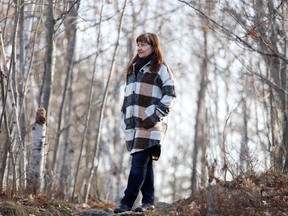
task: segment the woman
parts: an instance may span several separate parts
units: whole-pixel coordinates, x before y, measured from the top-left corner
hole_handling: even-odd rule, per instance
[[[137,45],[137,53],[128,67],[126,73],[126,85],[123,105],[121,110],[122,114],[122,120],[121,127],[124,131],[125,135],[127,149],[131,152],[132,158],[132,163],[127,186],[120,204],[113,212],[119,213],[131,210],[140,190],[143,196],[141,206],[134,210],[140,212],[154,209],[154,177],[153,173],[152,160],[158,160],[161,151],[160,146],[166,132],[168,116],[170,112],[173,102],[176,96],[174,85],[174,80],[172,72],[163,60],[159,39],[155,34],[150,33],[146,33],[137,37],[136,41]]]

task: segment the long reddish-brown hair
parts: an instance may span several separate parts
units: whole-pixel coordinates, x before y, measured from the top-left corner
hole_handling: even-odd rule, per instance
[[[156,34],[150,33],[146,33],[139,35],[136,39],[136,43],[141,42],[147,43],[147,44],[151,45],[154,51],[152,54],[151,64],[149,70],[153,73],[158,73],[159,70],[163,62],[163,57],[159,39],[158,38]],[[133,71],[133,65],[137,60],[139,57],[137,53],[133,58],[131,62],[128,66],[126,72],[128,74],[132,73]]]

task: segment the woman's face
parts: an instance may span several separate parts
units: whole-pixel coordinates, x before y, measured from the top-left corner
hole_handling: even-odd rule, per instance
[[[137,45],[137,51],[139,58],[145,58],[149,56],[151,54],[152,54],[154,50],[153,51],[153,47],[149,44],[144,42],[138,42]]]

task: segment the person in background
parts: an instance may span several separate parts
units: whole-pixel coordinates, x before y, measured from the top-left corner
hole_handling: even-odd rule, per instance
[[[161,151],[161,144],[167,129],[168,116],[170,112],[176,97],[173,73],[168,66],[163,60],[163,56],[158,36],[152,33],[146,33],[138,36],[136,40],[137,48],[137,53],[128,66],[126,72],[126,84],[123,104],[121,110],[121,127],[125,134],[126,146],[132,157],[132,162],[126,190],[119,206],[114,211],[114,213],[120,213],[130,211],[140,191],[142,194],[142,205],[135,209],[136,213],[154,209],[154,177],[152,161],[159,159]]]

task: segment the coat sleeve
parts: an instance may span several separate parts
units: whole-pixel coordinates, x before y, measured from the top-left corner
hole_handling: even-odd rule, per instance
[[[163,95],[160,101],[160,103],[157,109],[159,112],[163,117],[168,115],[169,114],[175,100],[176,99],[175,82],[172,70],[170,69],[168,65],[164,63],[161,68],[159,72],[160,72],[160,76],[163,84],[162,89],[162,93]]]
[[[126,129],[125,116],[126,111],[125,110],[125,96],[124,96],[121,108],[120,124],[120,128],[124,131]],[[124,91],[124,95],[125,95],[126,87],[125,85]]]

